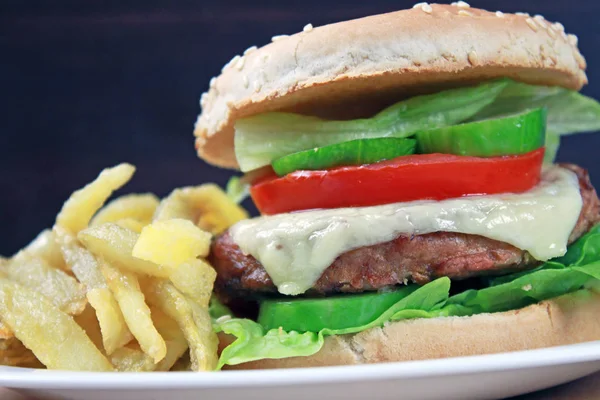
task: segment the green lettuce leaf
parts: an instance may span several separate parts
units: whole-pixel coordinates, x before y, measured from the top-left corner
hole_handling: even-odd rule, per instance
[[[544,164],[551,164],[555,161],[560,145],[560,135],[557,134],[549,130],[546,131],[545,145]]]
[[[452,89],[433,94],[415,97],[396,103],[371,118],[346,121],[334,121],[291,113],[277,112],[265,113],[238,120],[235,126],[235,152],[241,171],[245,172],[269,165],[277,158],[296,152],[352,140],[387,137],[408,137],[419,131],[451,125],[464,121],[471,117],[493,102],[507,84],[509,80],[503,79],[471,87]]]
[[[578,92],[559,87],[536,86],[510,81],[494,102],[475,115],[472,119],[477,120],[518,112],[525,110],[544,107],[548,112],[548,129],[556,134],[561,135],[596,131],[600,130],[600,106],[599,102]]]
[[[242,203],[245,199],[249,197],[250,193],[250,185],[242,183],[239,177],[233,175],[229,180],[226,186],[226,193],[229,198],[234,202],[238,204]]]
[[[566,266],[574,267],[592,263],[600,259],[600,223],[590,229],[590,231],[580,238],[574,243],[568,247],[566,254],[561,257],[557,258],[545,263],[539,267],[533,270],[520,272],[489,279],[488,286],[494,286],[513,281],[532,272],[539,270],[556,269],[562,269]]]
[[[285,112],[272,112],[241,119],[235,125],[235,152],[241,170],[245,172],[268,165],[275,159],[296,152],[352,140],[385,137],[409,137],[419,131],[457,124],[466,121],[473,121],[513,114],[536,108],[546,108],[548,112],[546,162],[552,162],[557,152],[561,135],[600,131],[600,102],[575,91],[557,87],[531,85],[503,79],[474,86],[448,90],[424,96],[419,96],[394,104],[371,118],[346,121],[335,121]]]
[[[287,333],[281,329],[273,329],[266,331],[259,323],[246,319],[230,319],[223,322],[214,321],[215,330],[235,336],[236,340],[224,349],[220,357],[218,369],[226,364],[231,365],[267,358],[275,359],[302,356],[308,356],[314,354],[320,350],[326,336],[356,333],[373,327],[380,326],[389,321],[396,321],[405,319],[434,317],[438,314],[432,311],[441,305],[449,297],[450,283],[449,278],[440,278],[419,288],[415,284],[403,289],[407,295],[387,310],[377,319],[366,325],[342,329],[324,329],[317,333],[313,332],[298,333],[293,331]]]
[[[250,319],[232,319],[215,325],[217,332],[223,332],[235,336],[236,340],[222,351],[217,369],[221,369],[225,364],[232,365],[268,358],[274,359],[312,355],[319,351],[323,345],[324,337],[322,333],[315,333],[311,332],[301,333],[273,329],[266,332],[262,326]]]
[[[559,147],[560,136],[579,133],[600,131],[600,106],[599,102],[578,92],[559,87],[536,86],[510,81],[494,102],[472,117],[472,120],[479,120],[522,111],[527,109],[531,109],[543,107],[547,109],[546,162],[553,162]]]
[[[213,296],[210,300],[209,307],[208,311],[213,321],[226,316],[232,316],[233,314],[230,309],[219,301],[217,297]]]
[[[600,223],[590,229],[591,230],[569,247],[565,255],[554,260],[557,263],[565,265],[581,266],[587,264],[588,264],[600,259]]]
[[[600,273],[600,263],[592,263],[587,270],[580,270],[576,267],[557,269],[543,269],[521,276],[513,281],[479,290],[468,290],[448,299],[447,304],[453,310],[453,304],[461,307],[460,315],[472,315],[482,313],[500,312],[522,308],[535,303],[581,289],[588,280],[595,279],[593,271],[597,269]],[[440,314],[446,315],[443,307]],[[457,315],[453,312],[447,315]]]

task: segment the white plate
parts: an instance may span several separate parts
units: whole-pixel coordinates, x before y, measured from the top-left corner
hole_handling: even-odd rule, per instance
[[[253,371],[229,371],[210,373],[82,373],[20,369],[0,366],[0,386],[18,389],[25,394],[42,397],[66,399],[163,400],[197,400],[258,399],[262,400],[380,399],[497,399],[526,393],[568,382],[600,370],[600,341],[521,352],[435,360],[357,366]]]

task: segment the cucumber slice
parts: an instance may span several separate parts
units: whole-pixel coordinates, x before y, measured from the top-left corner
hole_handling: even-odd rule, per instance
[[[374,139],[364,139],[354,140],[295,153],[279,158],[272,163],[272,167],[278,176],[283,176],[291,172],[298,170],[320,170],[340,166],[369,164],[406,155],[414,154],[416,145],[416,141],[412,139],[388,138],[378,138]]]
[[[418,289],[418,285],[412,285],[388,292],[381,292],[347,295],[340,295],[322,299],[274,300],[266,300],[261,303],[258,321],[266,330],[282,327],[285,331],[311,332],[318,332],[323,329],[343,329],[366,325],[376,319],[392,306]]]
[[[530,152],[544,146],[546,129],[546,109],[540,108],[514,115],[439,128],[416,133],[418,153],[440,153],[481,157],[489,157],[522,154]]]

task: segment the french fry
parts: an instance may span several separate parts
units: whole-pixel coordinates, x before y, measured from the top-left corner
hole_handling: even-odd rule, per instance
[[[121,271],[107,263],[102,263],[101,267],[103,274],[121,309],[126,323],[129,329],[138,342],[145,353],[152,357],[155,363],[157,363],[166,357],[166,345],[164,340],[155,328],[151,316],[151,312],[148,306],[145,302],[144,294],[141,292],[139,283],[136,276],[132,272]]]
[[[99,323],[94,310],[89,304],[82,313],[74,317],[75,322],[82,328],[90,339],[98,349],[102,352],[103,350],[102,336]]]
[[[110,355],[117,349],[130,342],[134,338],[126,325],[123,315],[113,294],[108,288],[106,281],[94,256],[86,249],[81,246],[76,239],[63,229],[55,227],[56,236],[61,244],[61,250],[66,262],[80,282],[84,283],[88,291],[86,295],[88,302],[94,309],[99,322],[103,346],[106,354]]]
[[[156,365],[153,361],[153,359],[142,351],[137,343],[133,343],[127,346],[117,349],[111,356],[111,361],[115,368],[120,372],[147,372],[156,370]]]
[[[215,234],[220,234],[228,228],[239,221],[250,218],[248,214],[241,206],[231,200],[223,190],[218,185],[212,184],[206,184],[201,186],[196,192],[194,197],[195,203],[200,206],[202,210],[201,215],[197,223],[203,229]]]
[[[169,371],[178,360],[185,354],[189,347],[184,335],[182,331],[174,320],[159,309],[155,307],[151,308],[153,322],[159,332],[164,339],[167,347],[167,353],[164,359],[159,362],[155,367],[155,370],[160,371]]]
[[[185,219],[172,219],[170,220],[158,221],[144,227],[133,249],[133,256],[156,264],[163,265],[174,268],[185,262],[200,256],[204,257],[208,255],[210,248],[211,234],[200,229],[190,221]]]
[[[158,221],[179,218],[190,220],[206,231],[216,234],[221,233],[232,225],[241,220],[249,218],[248,213],[241,207],[230,199],[227,195],[218,185],[212,184],[206,184],[194,187],[188,187],[174,190],[168,197],[163,200],[157,209],[153,220]]]
[[[190,193],[194,190],[193,186],[188,188],[176,189],[172,192],[166,198],[162,199],[153,217],[153,221],[161,221],[175,219],[186,219],[192,221],[193,223],[197,223],[200,209],[194,208],[190,198]]]
[[[99,268],[97,261],[92,253],[80,245],[75,237],[67,231],[59,227],[55,227],[54,230],[56,238],[60,245],[61,253],[65,261],[77,279],[86,286],[88,290],[95,288],[107,287],[106,282]]]
[[[193,301],[187,300],[192,310],[192,316],[202,342],[203,347],[198,346],[198,349],[192,353],[192,366],[197,370],[213,370],[216,366],[218,362],[218,353],[219,340],[217,334],[214,332],[211,318],[208,309],[202,307]],[[203,358],[199,358],[201,354]]]
[[[116,368],[120,371],[140,372],[147,371],[169,371],[172,367],[186,352],[188,345],[182,332],[175,321],[160,310],[156,308],[151,309],[152,320],[158,331],[165,340],[167,351],[165,358],[155,365],[152,358],[143,352],[135,342],[117,350],[111,357],[111,361]]]
[[[145,224],[134,219],[130,218],[125,218],[127,219],[123,219],[113,222],[117,225],[121,227],[132,231],[139,234],[141,233],[143,228],[144,228]]]
[[[133,249],[138,239],[139,234],[112,223],[108,223],[102,225],[88,228],[80,232],[78,236],[79,240],[84,244],[87,249],[97,256],[103,258],[110,263],[124,270],[144,275],[148,275],[166,278],[171,274],[172,268],[155,264],[133,257],[132,254]]]
[[[247,212],[230,200],[219,186],[211,184],[177,189],[161,201],[151,193],[122,196],[106,204],[112,194],[130,180],[136,168],[129,164],[121,164],[102,171],[94,181],[73,193],[63,206],[51,230],[44,230],[26,247],[9,259],[0,257],[0,365],[80,371],[126,371],[133,372],[182,370],[208,371],[216,369],[218,358],[218,338],[213,330],[208,307],[217,272],[202,258],[209,254],[212,235],[220,233],[239,220],[249,218]]]
[[[57,225],[75,234],[86,228],[94,215],[103,205],[112,194],[115,191],[127,183],[132,178],[136,168],[128,164],[121,164],[117,166],[103,170],[96,179],[83,188],[73,193],[70,198],[66,201],[56,219],[56,225]]]
[[[111,291],[107,288],[98,288],[90,290],[87,294],[87,298],[90,304],[95,310],[101,333],[103,346],[106,354],[111,355],[118,349],[124,346],[132,340],[133,336],[127,325],[123,314],[116,299]]]
[[[22,252],[1,268],[7,278],[13,281],[38,292],[49,299],[62,310],[72,315],[80,314],[84,309],[87,303],[84,286],[71,276],[60,270],[56,269],[51,266],[42,258],[31,257]]]
[[[170,279],[178,290],[191,299],[203,308],[208,308],[209,303],[212,293],[217,274],[213,267],[204,261],[199,259],[194,259],[187,262],[180,264],[171,275]]]
[[[157,221],[145,227],[133,250],[133,256],[158,264],[166,265],[174,269],[169,278],[180,291],[204,307],[208,307],[208,304],[216,277],[216,273],[211,266],[196,257],[208,255],[210,245],[211,235],[200,229],[187,219],[172,219],[171,220]]]
[[[0,282],[0,318],[14,331],[15,335],[47,368],[76,371],[113,371],[112,365],[96,347],[80,326],[67,314],[63,312],[39,292],[2,278]]]
[[[150,304],[160,309],[176,321],[189,344],[191,353],[192,367],[193,371],[210,371],[215,369],[217,364],[217,357],[218,339],[212,328],[212,323],[208,314],[208,310],[201,309],[199,306],[194,307],[188,299],[169,282],[165,280],[155,279],[148,286],[147,299]]]
[[[90,222],[90,226],[95,226],[110,222],[115,223],[120,220],[129,219],[135,220],[144,225],[149,224],[159,204],[159,200],[155,195],[147,193],[148,194],[133,194],[120,197],[112,201],[102,208]]]
[[[69,269],[64,260],[61,253],[59,244],[57,242],[54,232],[48,229],[46,229],[39,234],[29,245],[24,248],[21,252],[31,256],[44,259],[48,264],[55,268],[68,271]]]

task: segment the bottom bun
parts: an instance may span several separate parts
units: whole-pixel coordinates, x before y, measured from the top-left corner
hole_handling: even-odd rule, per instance
[[[518,310],[489,314],[480,314],[469,317],[449,317],[400,321],[387,324],[383,327],[373,328],[359,333],[327,337],[322,350],[311,356],[261,360],[227,367],[223,369],[264,369],[309,367],[362,364],[443,358],[487,354],[542,348],[591,341],[600,339],[600,293],[590,290],[580,291],[535,304]],[[220,337],[223,345],[231,342],[232,338],[224,335]]]

